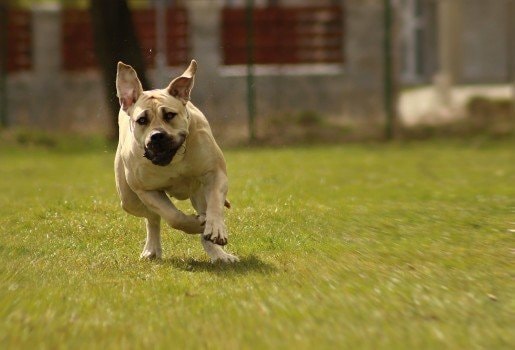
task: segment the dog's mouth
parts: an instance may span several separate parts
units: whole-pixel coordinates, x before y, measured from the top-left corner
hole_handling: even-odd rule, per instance
[[[150,160],[154,165],[163,166],[169,165],[183,144],[186,138],[181,135],[175,142],[173,138],[166,138],[157,142],[152,141],[146,144],[144,148],[144,157]]]

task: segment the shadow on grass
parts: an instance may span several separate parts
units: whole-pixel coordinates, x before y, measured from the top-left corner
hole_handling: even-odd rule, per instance
[[[210,272],[224,274],[230,273],[239,274],[245,274],[255,272],[265,274],[271,273],[277,270],[276,267],[271,264],[265,262],[253,255],[241,258],[240,257],[240,262],[228,264],[220,262],[212,263],[208,261],[199,261],[191,258],[187,259],[175,258],[164,259],[161,263],[166,264],[181,270],[193,272]]]

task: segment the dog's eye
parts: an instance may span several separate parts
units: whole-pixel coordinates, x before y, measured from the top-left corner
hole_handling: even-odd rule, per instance
[[[148,118],[146,116],[142,116],[136,120],[136,124],[137,123],[140,125],[144,125],[148,124]]]
[[[178,113],[169,112],[165,112],[167,113],[164,113],[163,119],[167,122],[171,121],[177,114]]]

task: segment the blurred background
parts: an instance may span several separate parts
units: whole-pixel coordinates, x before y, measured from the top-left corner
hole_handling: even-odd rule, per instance
[[[66,0],[58,1],[2,0],[0,4],[0,125],[7,130],[19,129],[116,137],[116,115],[118,106],[114,82],[117,61],[121,60],[135,66],[145,88],[164,87],[195,58],[199,65],[192,101],[202,109],[212,124],[216,136],[222,143],[233,144],[255,140],[271,144],[294,142],[320,142],[442,135],[466,135],[471,133],[512,134],[515,127],[515,0],[165,0]]]

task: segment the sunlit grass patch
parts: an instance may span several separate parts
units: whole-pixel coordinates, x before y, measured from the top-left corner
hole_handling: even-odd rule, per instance
[[[196,238],[163,227],[163,260],[155,262],[139,261],[145,235],[142,221],[122,212],[115,190],[112,167],[113,153],[106,145],[71,153],[40,146],[1,148],[0,158],[0,347],[11,348],[247,348],[510,348],[515,345],[513,333],[513,276],[515,213],[515,143],[509,140],[471,144],[464,142],[431,142],[404,144],[271,149],[243,149],[226,151],[232,208],[226,214],[230,235],[228,249],[243,260],[235,265],[211,264]],[[191,212],[189,203],[180,203],[179,207]]]

